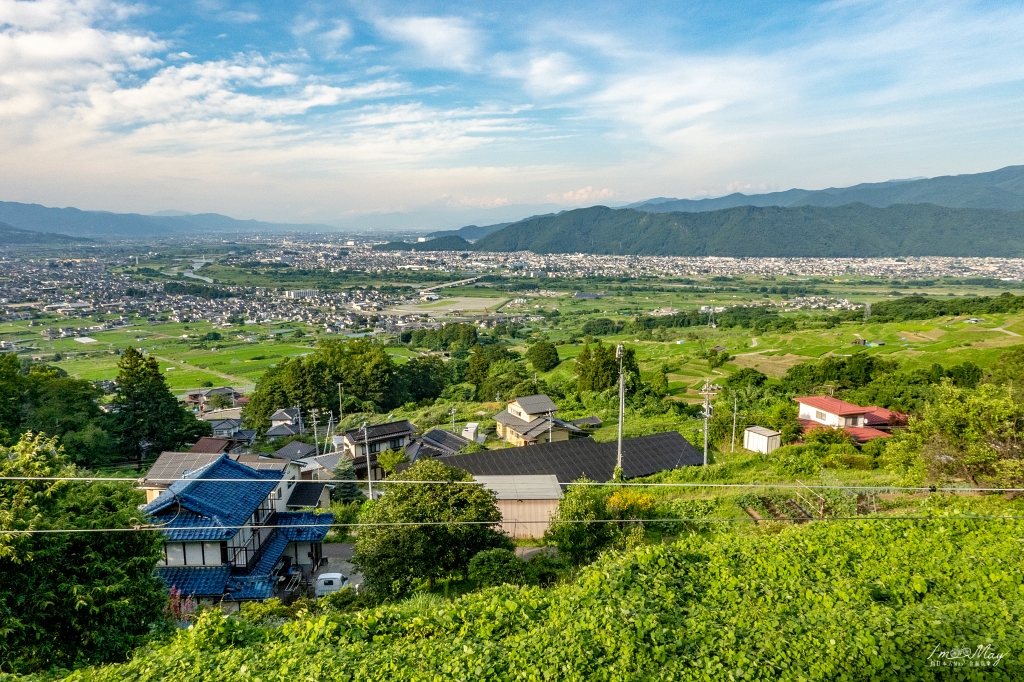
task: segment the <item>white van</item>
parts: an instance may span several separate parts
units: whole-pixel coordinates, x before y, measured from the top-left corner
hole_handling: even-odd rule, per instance
[[[342,573],[323,573],[317,578],[315,586],[315,597],[319,598],[338,591],[348,584],[347,578]]]

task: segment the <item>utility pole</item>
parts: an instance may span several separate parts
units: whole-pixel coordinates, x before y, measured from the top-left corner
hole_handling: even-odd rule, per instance
[[[312,419],[314,431],[315,447],[319,451],[319,445],[317,429],[318,417],[318,410],[314,408],[312,411]]]
[[[704,387],[700,393],[704,398],[703,407],[704,429],[703,433],[704,437],[703,461],[703,465],[707,467],[708,461],[708,452],[709,422],[710,418],[713,414],[713,407],[710,399],[720,387],[711,384],[709,379],[705,379]]]
[[[455,427],[455,419],[457,410],[453,405],[450,410],[452,430],[453,435],[456,432]]]
[[[622,453],[623,425],[625,404],[624,397],[624,377],[623,368],[624,346],[620,344],[616,349],[616,356],[619,361],[619,406],[617,444],[617,463],[616,468],[617,472],[621,474],[622,468]]]
[[[733,424],[732,435],[731,452],[735,452],[736,429],[737,425],[737,414],[738,400],[735,396],[734,399]]]
[[[372,470],[370,462],[370,454],[368,444],[367,422],[363,422],[362,427],[364,435],[364,444],[365,456],[367,467],[367,472],[368,494],[371,501],[373,500],[372,479]]]
[[[339,423],[344,420],[343,403],[343,386],[341,382],[338,382],[339,402]]]

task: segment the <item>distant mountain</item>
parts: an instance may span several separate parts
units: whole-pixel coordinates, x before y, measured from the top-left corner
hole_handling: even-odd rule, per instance
[[[676,198],[658,197],[642,201],[631,203],[620,207],[623,208],[638,208],[644,206],[653,206],[670,202],[681,201]]]
[[[389,251],[468,251],[473,249],[472,245],[460,236],[452,234],[422,242],[412,243],[400,241],[374,245],[372,250]]]
[[[482,226],[472,225],[465,226],[456,230],[436,231],[426,235],[429,239],[454,235],[466,240],[477,240],[513,223],[510,222],[504,222],[491,225]]]
[[[877,208],[857,203],[838,207],[740,207],[704,212],[655,213],[631,209],[612,209],[600,206],[570,211],[556,216],[536,218],[515,223],[476,242],[472,247],[479,251],[531,251],[535,253],[577,253],[685,256],[782,257],[988,256],[1024,257],[1024,212],[1010,212],[994,209],[948,208],[928,204],[904,205]]]
[[[50,208],[35,204],[27,204],[12,202],[0,202],[0,221],[20,229],[41,232],[58,232],[79,236],[118,238],[143,238],[164,235],[189,234],[200,234],[211,231],[237,231],[241,232],[305,230],[336,230],[331,226],[312,224],[286,224],[265,222],[253,220],[238,220],[218,214],[155,215],[125,214],[97,211],[85,211],[75,208]]]
[[[989,208],[1010,211],[1024,210],[1024,166],[1011,166],[994,171],[981,173],[921,179],[892,180],[879,183],[866,183],[844,188],[832,188],[820,190],[791,189],[786,191],[754,195],[735,193],[721,198],[693,200],[665,200],[661,198],[632,204],[628,207],[651,212],[701,212],[741,206],[829,206],[833,207],[858,202],[879,208],[897,204],[918,204],[925,203],[954,208]]]
[[[94,240],[57,233],[46,233],[19,229],[5,223],[0,222],[0,246],[25,245],[56,245],[89,242]]]

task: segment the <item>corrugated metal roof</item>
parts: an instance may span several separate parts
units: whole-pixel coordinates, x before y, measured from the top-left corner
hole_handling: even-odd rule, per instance
[[[556,475],[545,475],[474,476],[474,480],[484,485],[487,489],[495,491],[499,500],[543,500],[560,499],[562,495],[558,480]]]
[[[781,433],[764,427],[758,426],[750,426],[744,430],[763,436],[768,437],[781,436]]]

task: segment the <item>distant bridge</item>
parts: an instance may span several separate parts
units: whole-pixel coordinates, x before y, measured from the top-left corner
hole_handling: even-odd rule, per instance
[[[440,284],[418,290],[419,294],[430,292],[445,288],[463,285],[471,283],[482,278],[478,276],[476,277],[470,278],[448,283]]]

